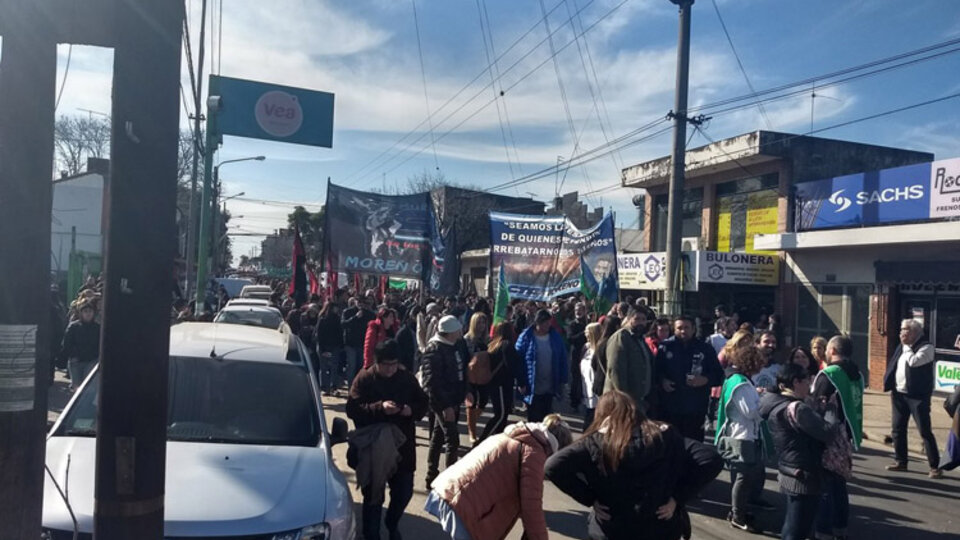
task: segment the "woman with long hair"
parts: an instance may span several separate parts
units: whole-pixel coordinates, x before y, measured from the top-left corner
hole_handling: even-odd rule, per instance
[[[492,403],[493,415],[491,419],[487,421],[479,438],[480,442],[491,436],[502,432],[507,425],[508,417],[513,407],[513,390],[515,386],[526,386],[526,373],[522,359],[513,346],[516,340],[515,330],[512,323],[504,321],[493,326],[491,339],[487,347],[492,375],[491,381],[486,387],[487,396]]]
[[[817,365],[818,371],[822,371],[830,364],[826,356],[826,352],[827,340],[821,336],[816,336],[810,340],[810,351]]]
[[[471,315],[468,331],[464,336],[470,358],[472,358],[479,352],[487,350],[489,330],[489,318],[485,313],[477,311]],[[475,398],[472,405],[468,407],[466,412],[468,432],[471,444],[476,444],[478,440],[476,429],[478,420],[489,399],[488,385],[481,385],[471,384],[473,394]]]
[[[728,519],[732,527],[754,533],[758,532],[751,514],[747,512],[748,504],[762,491],[765,463],[760,412],[760,395],[751,378],[761,371],[765,364],[765,359],[757,348],[751,346],[734,349],[732,355],[727,358],[728,376],[723,384],[714,443],[728,464],[731,472],[731,510]]]
[[[610,337],[620,329],[622,322],[618,316],[607,316],[602,324],[601,333],[601,338],[594,353],[591,364],[594,373],[593,382],[593,394],[597,396],[602,395],[606,379],[607,368],[606,351],[607,342]]]
[[[645,338],[645,342],[655,356],[660,343],[672,336],[672,324],[669,318],[658,318],[651,324],[648,332]]]
[[[819,366],[817,362],[809,351],[803,347],[798,346],[791,350],[787,357],[787,362],[799,365],[811,376],[815,376],[820,370]]]
[[[395,338],[399,325],[397,314],[393,309],[383,307],[378,310],[376,318],[368,323],[367,329],[364,342],[363,357],[363,367],[367,368],[374,364],[375,360],[374,352],[377,345],[385,340]]]
[[[589,426],[593,421],[596,406],[598,399],[598,395],[594,390],[594,386],[595,374],[593,366],[593,359],[602,338],[602,326],[598,323],[588,323],[585,329],[586,344],[584,344],[579,367],[582,379],[582,387],[583,403],[585,407],[584,420],[584,426]]]
[[[682,512],[676,511],[683,498],[679,489],[685,455],[684,440],[673,427],[648,420],[627,393],[613,390],[604,394],[598,402],[594,421],[579,440],[549,458],[544,475],[562,491],[591,510],[588,520],[588,535],[590,539],[641,539],[676,540],[683,534]]]

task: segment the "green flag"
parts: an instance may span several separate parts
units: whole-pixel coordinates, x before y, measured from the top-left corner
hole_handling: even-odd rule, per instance
[[[493,325],[501,323],[506,319],[506,310],[510,300],[505,277],[504,269],[502,263],[501,263],[499,271],[497,293],[495,301],[495,306],[493,316]]]

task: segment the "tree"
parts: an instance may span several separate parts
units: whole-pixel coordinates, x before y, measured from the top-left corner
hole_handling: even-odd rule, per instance
[[[298,225],[306,254],[308,263],[316,264],[320,264],[323,240],[325,213],[325,208],[323,207],[317,212],[310,212],[301,206],[296,206],[293,212],[288,215],[288,228],[293,231],[295,225]]]
[[[58,170],[71,176],[79,174],[85,170],[87,159],[91,157],[102,158],[109,156],[111,132],[111,122],[109,117],[92,115],[86,116],[70,116],[62,115],[55,122],[55,159]]]

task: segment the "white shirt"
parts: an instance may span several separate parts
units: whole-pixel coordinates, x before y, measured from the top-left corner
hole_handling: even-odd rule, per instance
[[[714,333],[708,337],[708,341],[712,346],[718,355],[729,339],[720,333]]]
[[[919,367],[931,363],[934,359],[934,346],[930,343],[926,343],[920,347],[918,351],[914,351],[911,345],[903,344],[901,355],[898,360],[896,372],[896,390],[901,393],[907,393],[907,367]]]
[[[592,409],[596,408],[598,398],[593,392],[593,387],[595,379],[595,375],[592,364],[592,359],[594,355],[594,351],[589,345],[584,347],[584,353],[580,361],[580,370],[582,377],[582,385],[585,408]]]
[[[752,384],[746,383],[737,387],[733,392],[726,411],[728,415],[726,435],[737,440],[757,440],[761,418],[759,411],[760,398],[757,389]]]

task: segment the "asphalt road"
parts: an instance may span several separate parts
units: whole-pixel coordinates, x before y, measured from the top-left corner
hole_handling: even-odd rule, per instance
[[[914,460],[910,462],[911,471],[906,473],[888,473],[883,467],[891,461],[891,449],[870,443],[854,457],[855,476],[849,486],[851,501],[850,538],[894,538],[901,540],[960,538],[960,470],[947,474],[941,481],[927,478],[927,463]],[[728,509],[730,487],[728,474],[725,470],[690,507],[695,539],[725,539],[754,536],[731,528],[725,520]],[[445,538],[435,518],[423,511],[426,494],[424,482],[427,445],[426,422],[421,422],[417,432],[418,458],[414,496],[401,523],[401,531],[406,539],[424,540]],[[547,482],[544,491],[544,509],[551,539],[581,539],[586,537],[586,510]],[[778,505],[778,509],[759,516],[759,523],[768,537],[778,538],[783,515],[782,498],[778,490],[775,472],[768,468],[764,499]],[[329,422],[335,416],[344,416],[344,399],[324,398]],[[353,483],[353,472],[345,464],[346,445],[340,445],[334,448],[335,460]],[[507,538],[519,540],[523,531],[519,523]],[[359,523],[359,490],[352,486]],[[581,424],[577,416],[567,416],[572,426],[579,430]],[[462,425],[462,443],[467,444],[466,427]]]

